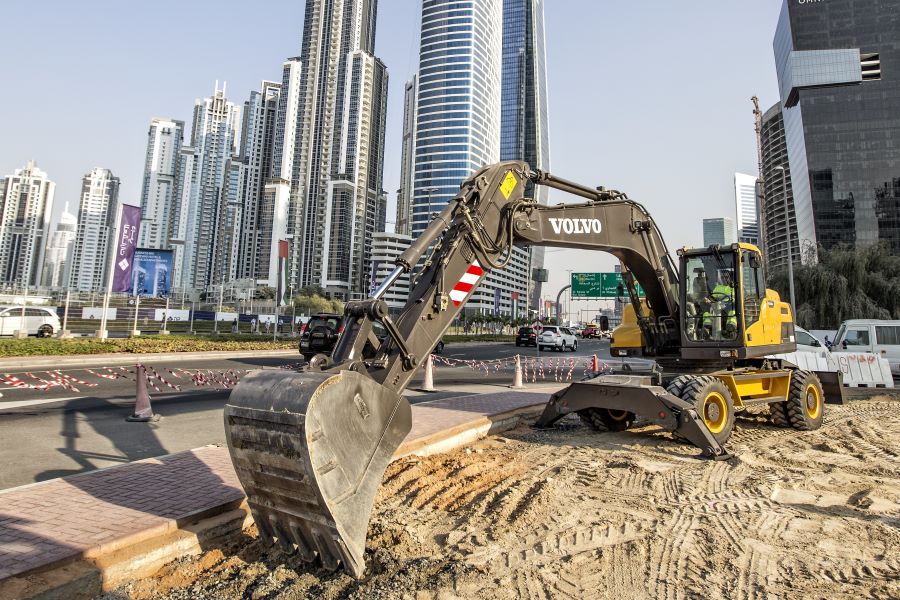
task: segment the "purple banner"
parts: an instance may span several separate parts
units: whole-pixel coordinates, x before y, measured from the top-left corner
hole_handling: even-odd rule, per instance
[[[127,292],[132,290],[132,272],[134,255],[141,218],[141,207],[123,204],[117,238],[113,250],[115,254],[113,270],[113,277],[112,292]]]

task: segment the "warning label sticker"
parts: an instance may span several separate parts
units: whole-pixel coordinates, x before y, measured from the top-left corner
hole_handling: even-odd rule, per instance
[[[515,187],[518,182],[512,171],[509,171],[503,182],[500,187],[500,190],[507,201]]]

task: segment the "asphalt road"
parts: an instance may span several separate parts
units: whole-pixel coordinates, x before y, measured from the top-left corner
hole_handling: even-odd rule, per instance
[[[183,389],[179,393],[159,383],[160,393],[150,388],[153,410],[163,418],[155,423],[125,423],[124,418],[132,413],[136,384],[129,376],[113,380],[100,377],[96,373],[111,374],[104,368],[69,366],[59,368],[63,375],[97,385],[93,388],[73,381],[70,389],[56,385],[45,391],[3,386],[0,391],[0,489],[88,471],[117,464],[225,442],[221,411],[230,391],[212,386],[195,387],[187,376],[174,377],[169,369],[218,374],[262,368],[273,369],[298,367],[301,357],[265,357],[222,360],[188,360],[152,364],[159,374]],[[451,367],[438,362],[433,376],[438,393],[422,394],[415,391],[421,384],[421,377],[411,384],[407,397],[413,404],[458,395],[502,389],[512,382],[513,364],[510,360],[499,366],[484,361],[513,358],[517,353],[533,362],[539,356],[535,348],[518,348],[512,343],[467,343],[447,345],[441,358],[456,365]],[[545,379],[551,380],[571,369],[569,358],[578,366],[572,370],[573,378],[580,377],[591,356],[596,353],[601,361],[610,362],[608,341],[579,340],[578,352],[541,352],[546,364]],[[46,366],[35,370],[0,371],[4,375],[12,375],[30,384],[40,385],[36,378],[50,381]],[[116,367],[110,372],[127,375]]]

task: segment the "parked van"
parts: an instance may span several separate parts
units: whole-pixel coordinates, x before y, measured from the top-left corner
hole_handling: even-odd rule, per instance
[[[842,323],[835,337],[833,349],[838,352],[843,351],[875,354],[887,360],[894,376],[900,376],[900,320],[882,320],[856,319],[846,321]]]
[[[39,337],[50,337],[61,329],[60,321],[54,309],[32,306],[25,306],[23,318],[23,306],[10,306],[0,306],[0,336],[13,336],[17,330],[25,330],[28,335],[35,335]]]

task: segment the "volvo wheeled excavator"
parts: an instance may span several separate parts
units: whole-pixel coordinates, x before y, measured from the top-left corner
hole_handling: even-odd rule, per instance
[[[702,456],[718,460],[730,457],[723,447],[733,428],[735,412],[753,404],[767,404],[782,421],[802,430],[820,426],[824,409],[822,387],[815,375],[766,356],[795,349],[791,307],[765,286],[760,251],[746,244],[679,251],[676,268],[656,224],[644,207],[618,191],[581,186],[517,162],[503,162],[480,169],[461,185],[459,193],[397,260],[395,268],[370,299],[345,303],[346,323],[331,356],[316,355],[301,372],[256,370],[236,385],[223,412],[230,453],[262,538],[333,570],[342,565],[352,576],[363,576],[365,540],[375,494],[391,457],[411,428],[411,408],[402,394],[435,345],[489,271],[506,267],[516,244],[606,251],[622,262],[624,283],[640,330],[644,356],[652,357],[658,366],[648,373],[605,373],[570,385],[552,396],[536,426],[547,427],[572,412],[599,429],[623,431],[639,416],[700,447]],[[401,275],[411,273],[411,293],[403,311],[393,317],[382,297]],[[585,198],[585,202],[546,206],[526,196],[540,184]],[[636,291],[638,282],[646,294],[642,300]],[[374,324],[388,335],[375,335]]]

